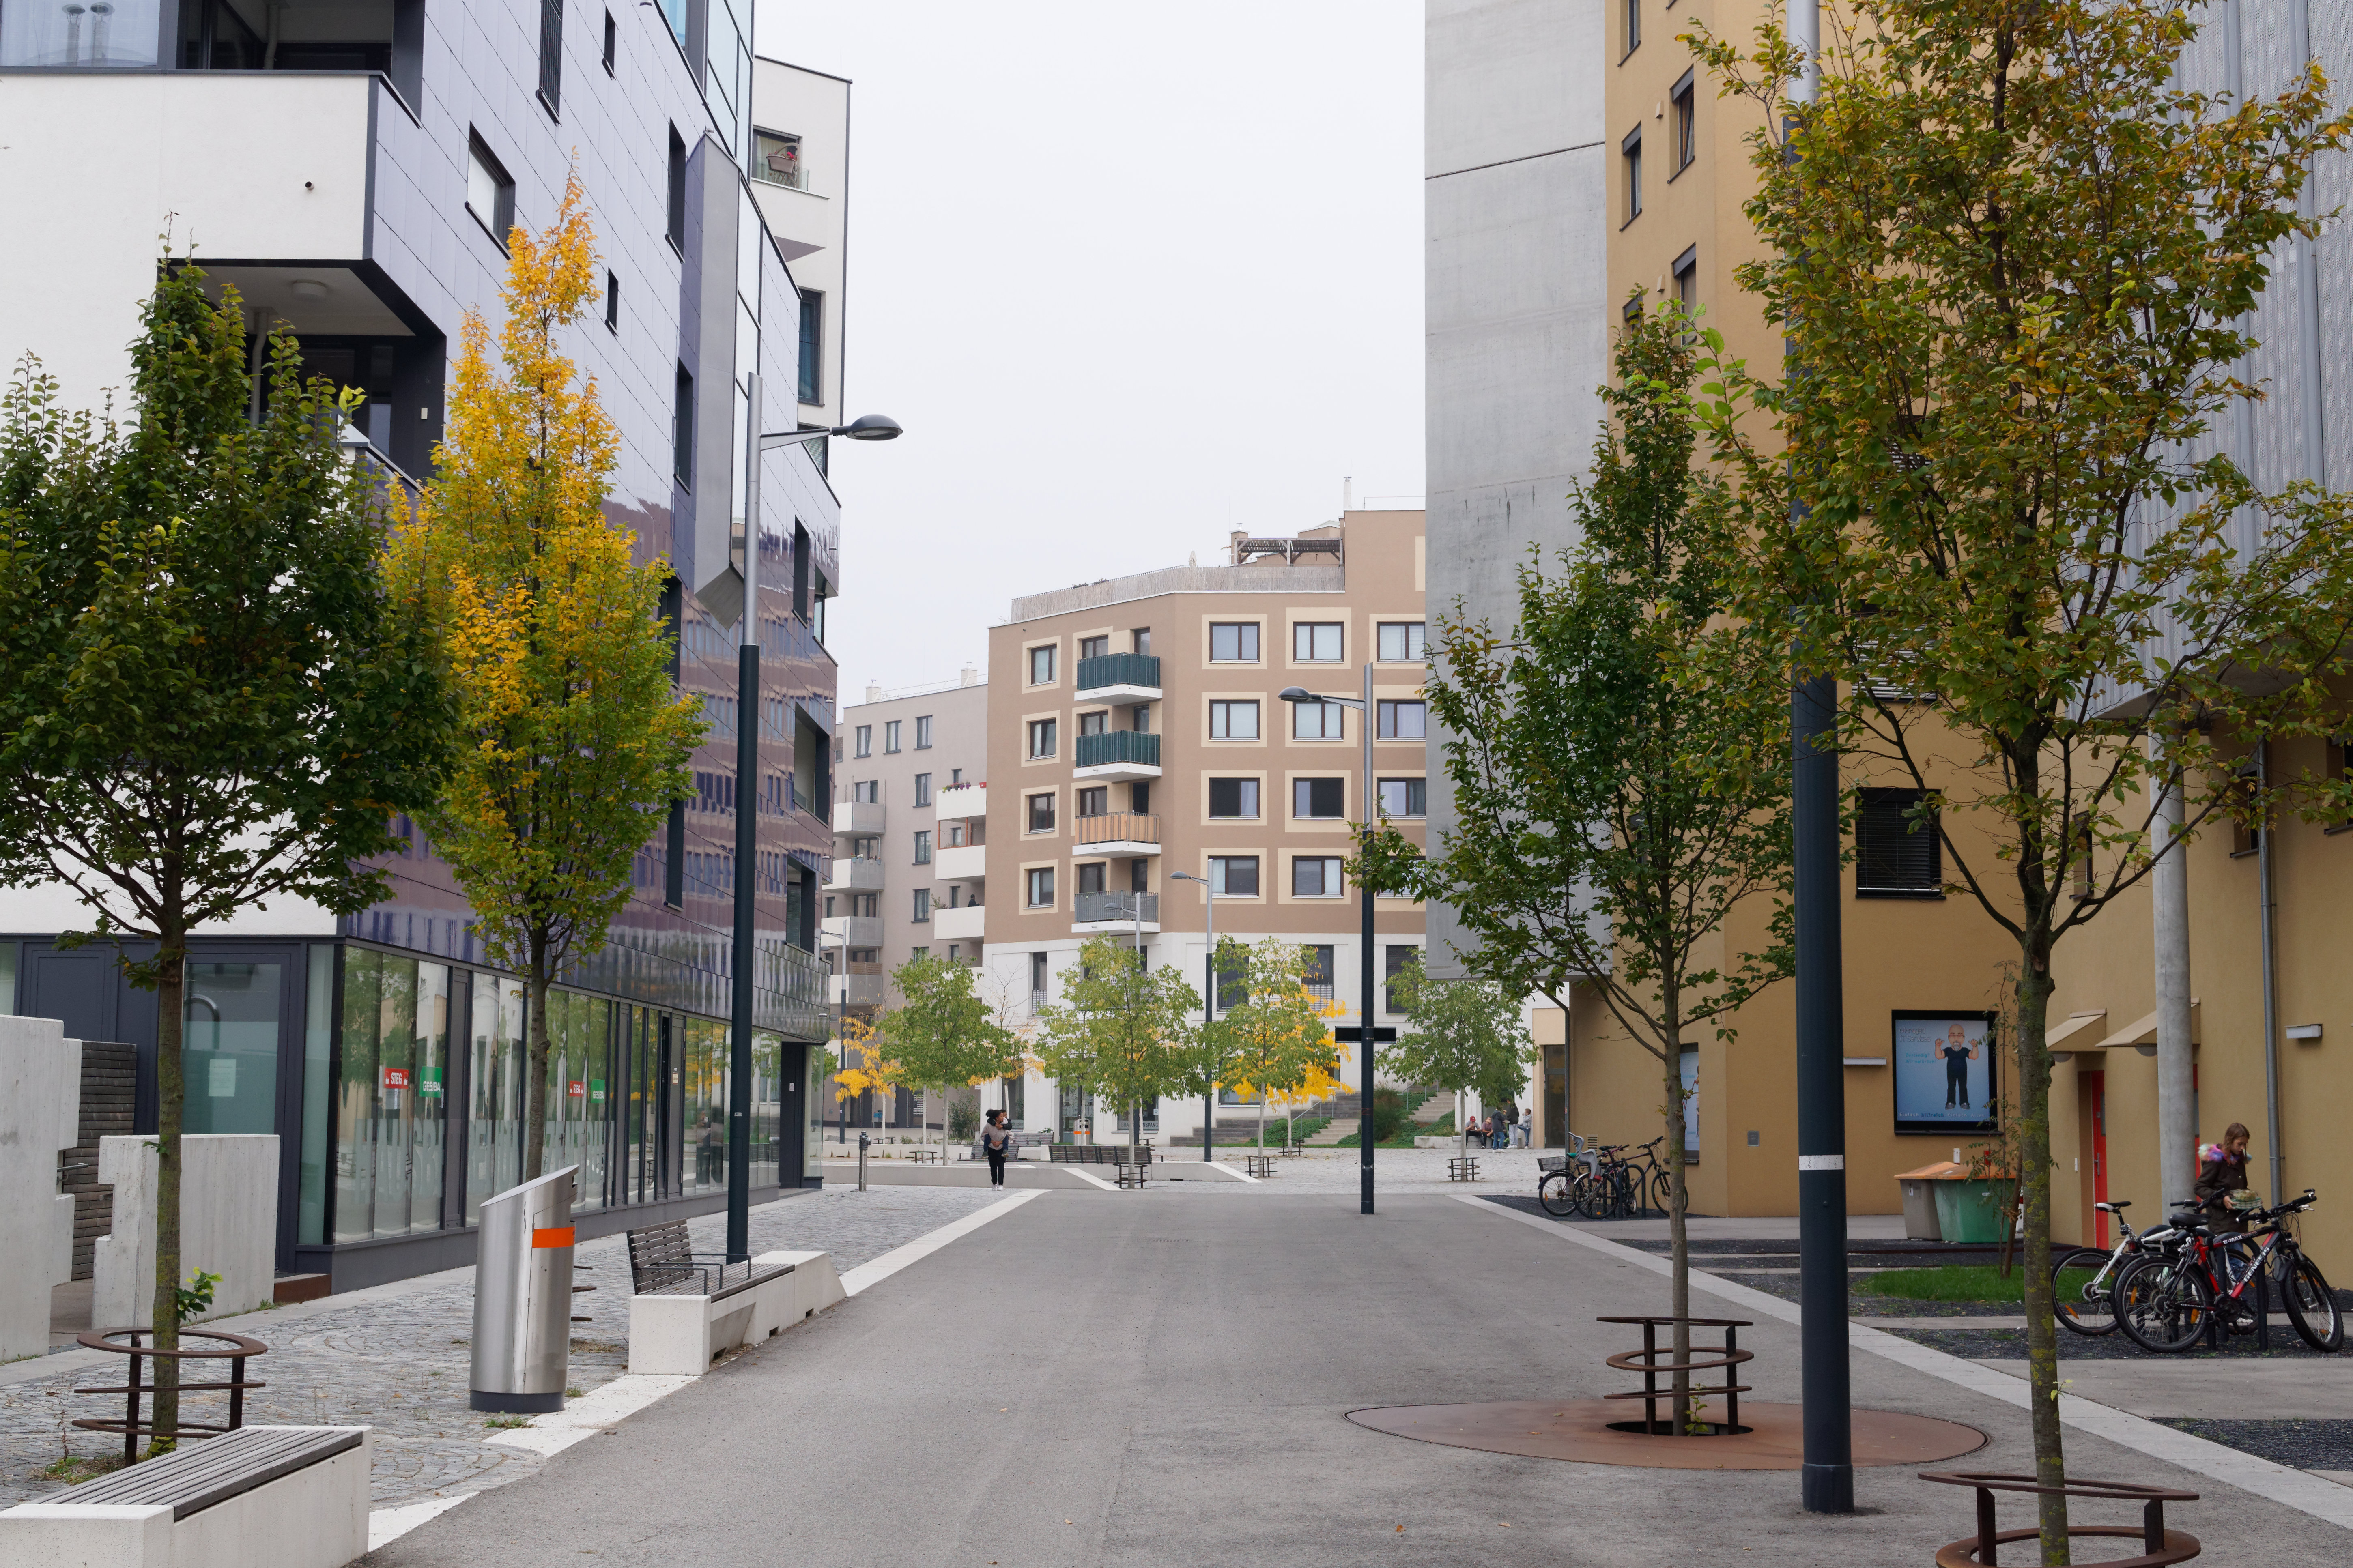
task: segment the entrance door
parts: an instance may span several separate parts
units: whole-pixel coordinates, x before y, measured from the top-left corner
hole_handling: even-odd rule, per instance
[[[2105,1115],[2105,1070],[2080,1072],[2077,1077],[2089,1109],[2091,1135],[2088,1145],[2093,1201],[2095,1205],[2108,1201]],[[2109,1235],[2109,1215],[2094,1207],[2094,1246],[2104,1249],[2111,1245]]]

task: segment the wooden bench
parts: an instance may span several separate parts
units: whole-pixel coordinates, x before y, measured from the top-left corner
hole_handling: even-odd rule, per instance
[[[115,1568],[179,1568],[190,1564],[253,1564],[257,1568],[342,1568],[367,1552],[370,1459],[367,1428],[247,1426],[0,1513],[0,1568],[50,1568],[62,1563],[104,1563]]]
[[[681,1219],[627,1232],[634,1293],[630,1301],[628,1368],[631,1373],[697,1376],[728,1351],[763,1340],[847,1298],[828,1253],[818,1251],[772,1252],[741,1262],[691,1252],[687,1225]]]
[[[1101,1163],[1149,1165],[1152,1162],[1154,1151],[1150,1143],[1141,1144],[1132,1151],[1124,1144],[1103,1144],[1085,1145],[1057,1143],[1050,1145],[1050,1163]]]
[[[944,1163],[944,1151],[937,1148],[918,1147],[913,1149],[906,1157],[913,1163],[917,1164]]]

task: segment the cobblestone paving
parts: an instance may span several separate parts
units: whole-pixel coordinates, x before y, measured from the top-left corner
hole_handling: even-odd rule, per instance
[[[485,1416],[467,1408],[473,1283],[471,1268],[435,1275],[384,1297],[339,1305],[333,1300],[224,1321],[269,1343],[270,1353],[249,1363],[249,1374],[269,1384],[248,1401],[249,1423],[365,1425],[375,1428],[374,1507],[495,1485],[527,1475],[543,1461],[521,1450],[485,1444]],[[786,1248],[829,1250],[843,1272],[973,1212],[1004,1195],[986,1189],[892,1187],[859,1192],[831,1188],[754,1208],[750,1236],[754,1252]],[[123,1368],[119,1364],[75,1369],[0,1388],[0,1507],[71,1485],[71,1479],[43,1473],[67,1453],[86,1460],[121,1452],[119,1437],[59,1429],[72,1416],[120,1414],[119,1396],[73,1395],[75,1384],[120,1384]],[[573,1325],[572,1385],[584,1394],[626,1371],[628,1271],[624,1239],[617,1235],[581,1245],[579,1281],[598,1287],[575,1298],[575,1310],[591,1321]],[[725,1217],[717,1214],[691,1222],[696,1250],[723,1250]]]

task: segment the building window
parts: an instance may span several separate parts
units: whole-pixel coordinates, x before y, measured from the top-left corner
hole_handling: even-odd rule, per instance
[[[538,95],[552,115],[560,114],[564,7],[564,0],[541,0],[541,12]]]
[[[933,834],[929,829],[913,832],[913,863],[916,865],[927,865],[933,863]]]
[[[1337,819],[1345,817],[1345,780],[1338,778],[1294,779],[1293,816],[1295,819]]]
[[[1077,816],[1082,818],[1103,816],[1108,813],[1108,790],[1106,786],[1091,786],[1076,791]]]
[[[1044,1005],[1048,995],[1050,954],[1039,952],[1030,953],[1030,995],[1033,1007]]]
[[[928,921],[931,912],[931,889],[920,888],[913,890],[913,920],[918,922]]]
[[[1209,705],[1209,738],[1213,740],[1254,740],[1259,738],[1259,702],[1255,700],[1214,700]]]
[[[1625,222],[1630,223],[1642,213],[1642,160],[1641,132],[1638,129],[1627,136],[1621,143],[1621,155],[1625,190]]]
[[[503,251],[514,222],[514,183],[478,133],[469,132],[467,207]]]
[[[1641,37],[1641,0],[1622,0],[1623,29],[1623,44],[1621,51],[1621,59],[1640,47]]]
[[[1209,861],[1209,878],[1211,891],[1218,896],[1255,897],[1259,895],[1259,858],[1255,856],[1241,857],[1210,857]]]
[[[915,725],[914,749],[919,750],[932,749],[933,743],[934,722],[932,716],[917,716],[914,721]]]
[[[1296,740],[1340,740],[1345,738],[1345,708],[1338,703],[1303,701],[1293,703],[1293,738]]]
[[[1343,658],[1343,626],[1341,623],[1303,623],[1293,625],[1293,660],[1299,662],[1340,662]]]
[[[1054,869],[1050,868],[1040,868],[1029,870],[1026,879],[1026,905],[1030,909],[1050,908],[1054,902]]]
[[[1426,816],[1426,780],[1422,778],[1384,778],[1379,781],[1380,808],[1384,816],[1395,818],[1419,818]]]
[[[692,374],[681,364],[677,368],[674,389],[673,436],[673,471],[676,481],[690,491],[692,488],[694,425],[694,385]]]
[[[687,195],[687,151],[685,142],[673,125],[669,132],[666,222],[666,236],[673,247],[682,255],[685,238]]]
[[[1423,739],[1426,735],[1426,702],[1417,700],[1380,700],[1377,704],[1378,711],[1377,737],[1381,739]]]
[[[1342,871],[1343,858],[1336,857],[1295,857],[1293,862],[1293,896],[1306,898],[1340,897],[1343,893]]]
[[[1084,735],[1103,734],[1107,731],[1108,710],[1097,710],[1080,714],[1078,718],[1078,733]]]
[[[884,754],[894,754],[902,751],[902,721],[889,721],[884,723]]]
[[[871,756],[872,729],[871,725],[860,725],[855,728],[855,757],[862,759]]]
[[[609,331],[617,333],[619,310],[618,298],[619,290],[617,274],[608,269],[607,273],[605,305],[605,322]]]
[[[1692,321],[1698,314],[1696,246],[1686,248],[1676,259],[1672,268],[1674,294],[1686,322]]]
[[[820,291],[802,289],[798,308],[798,356],[797,400],[802,405],[822,405],[822,324],[824,296]]]
[[[1147,627],[1137,627],[1131,632],[1132,651],[1140,656],[1150,656],[1152,649],[1151,629]]]
[[[1029,685],[1042,686],[1054,684],[1056,677],[1056,647],[1050,645],[1029,649]]]
[[[1261,629],[1259,622],[1242,623],[1214,623],[1210,628],[1210,658],[1212,662],[1259,662]]]
[[[1042,793],[1028,796],[1027,831],[1033,833],[1051,831],[1055,827],[1056,796],[1051,793]]]
[[[1696,151],[1694,73],[1687,69],[1670,94],[1674,132],[1674,156],[1677,172],[1695,162]]]
[[[806,189],[802,138],[797,135],[761,130],[754,130],[754,155],[751,175],[756,180],[797,189]]]
[[[1253,778],[1212,778],[1208,783],[1208,816],[1214,819],[1257,819],[1260,816],[1260,780]]]
[[[1380,623],[1377,633],[1379,660],[1386,662],[1425,662],[1425,622]]]
[[[1394,1014],[1403,1011],[1397,987],[1398,978],[1414,961],[1421,949],[1413,944],[1391,944],[1385,948],[1385,979],[1383,1010]]]
[[[1031,721],[1028,725],[1029,745],[1029,756],[1033,759],[1051,758],[1056,754],[1058,721],[1053,719]]]
[[[1078,643],[1078,658],[1082,660],[1107,657],[1109,652],[1109,637],[1105,636],[1081,638]]]
[[[920,808],[933,805],[932,774],[928,773],[915,774],[913,780],[914,796],[913,805]]]
[[[880,804],[880,780],[869,780],[855,782],[852,786],[854,802],[866,804]]]
[[[1105,891],[1106,863],[1098,861],[1080,865],[1076,868],[1077,879],[1075,889],[1078,895],[1101,894]]]
[[[1919,789],[1866,788],[1859,791],[1856,822],[1856,889],[1858,896],[1934,897],[1942,894],[1940,842],[1935,813],[1915,816],[1925,797]]]
[[[617,45],[617,26],[613,14],[608,9],[604,13],[603,28],[602,63],[609,77],[616,73]]]

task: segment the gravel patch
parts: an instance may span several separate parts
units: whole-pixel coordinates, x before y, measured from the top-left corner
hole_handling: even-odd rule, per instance
[[[1903,1337],[1968,1360],[2023,1360],[2027,1354],[2027,1337],[2024,1329],[1890,1330]],[[2273,1322],[2268,1351],[2259,1350],[2253,1335],[2226,1336],[2220,1352],[2201,1345],[2173,1355],[2188,1359],[2227,1357],[2263,1359],[2300,1358],[2319,1362],[2333,1362],[2336,1357],[2309,1349],[2284,1321]],[[2060,1329],[2057,1335],[2058,1352],[2063,1360],[2147,1360],[2152,1358],[2118,1331],[2098,1337],[2088,1337]]]
[[[2177,1417],[2160,1419],[2162,1424],[2279,1464],[2305,1469],[2353,1470],[2353,1419],[2223,1419]]]

